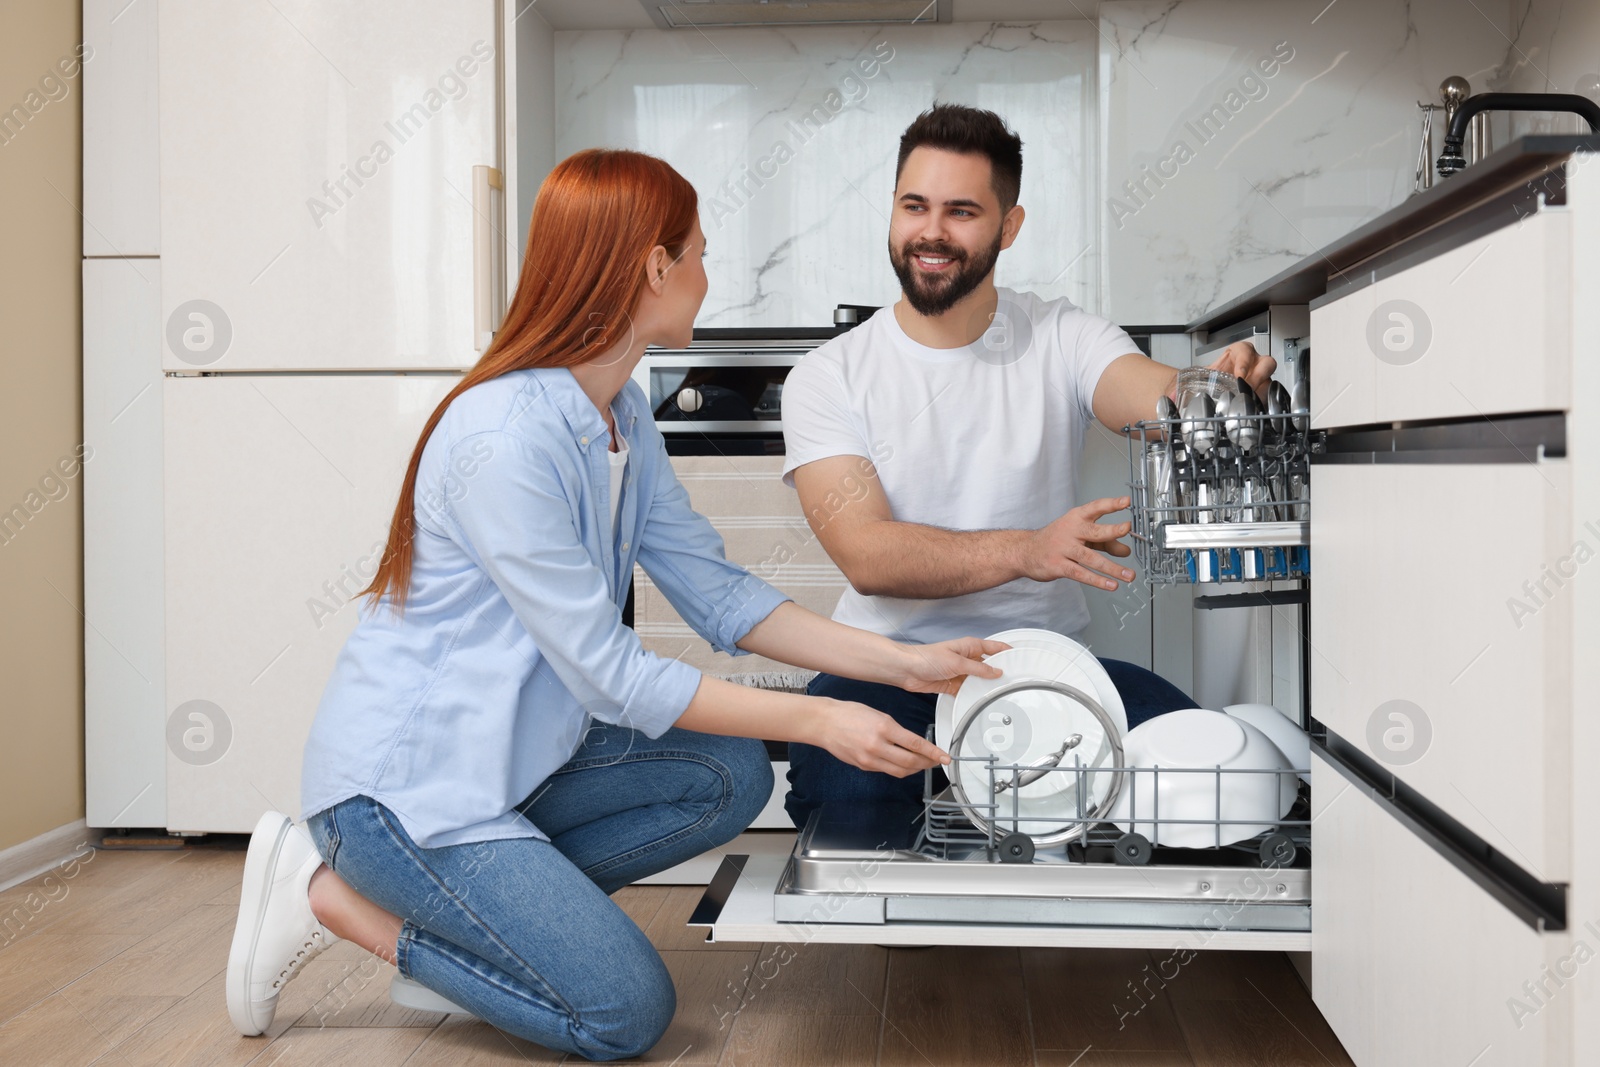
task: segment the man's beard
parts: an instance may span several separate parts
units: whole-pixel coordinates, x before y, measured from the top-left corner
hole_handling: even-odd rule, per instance
[[[957,245],[941,243],[922,244],[899,251],[894,248],[892,234],[889,247],[891,263],[908,301],[915,311],[928,317],[943,314],[976,289],[995,267],[1001,247],[1001,235],[998,231],[992,244],[980,253],[977,259],[969,262],[966,251]],[[917,254],[952,258],[952,265],[936,275],[919,272],[911,260]]]

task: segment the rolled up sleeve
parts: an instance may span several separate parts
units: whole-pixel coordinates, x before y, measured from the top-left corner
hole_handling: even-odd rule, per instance
[[[691,507],[687,492],[677,478],[659,434],[653,434],[656,456],[649,509],[639,547],[638,562],[685,622],[714,648],[734,656],[750,654],[735,644],[789,596],[726,557],[723,539],[710,522]]]
[[[448,504],[448,513],[465,548],[495,583],[555,676],[588,713],[601,720],[637,729],[654,738],[666,731],[686,709],[701,682],[701,672],[680,661],[664,659],[644,649],[634,631],[624,625],[603,573],[584,545],[572,511],[579,487],[563,485],[563,471],[555,459],[522,439],[504,432],[486,432],[454,444],[452,458],[475,440],[489,444],[490,458],[479,463],[465,491]],[[582,475],[568,470],[567,481]]]

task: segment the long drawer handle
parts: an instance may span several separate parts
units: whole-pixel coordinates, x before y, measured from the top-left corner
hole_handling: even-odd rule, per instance
[[[473,296],[474,349],[480,354],[487,349],[504,316],[503,260],[500,235],[503,231],[504,182],[501,171],[488,165],[475,165],[473,169],[472,196],[473,226]]]
[[[1312,748],[1348,781],[1463,874],[1535,931],[1558,931],[1567,929],[1567,885],[1542,882],[1348,741],[1327,729],[1325,738],[1312,737]]]

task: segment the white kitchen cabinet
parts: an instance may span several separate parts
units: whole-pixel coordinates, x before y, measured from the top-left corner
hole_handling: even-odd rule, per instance
[[[239,376],[165,379],[165,580],[167,788],[165,825],[175,830],[246,832],[267,808],[298,814],[301,751],[334,660],[365,601],[352,599],[374,572],[410,454],[423,423],[457,378],[451,374],[392,376]]]
[[[484,213],[494,197],[474,188],[474,166],[500,167],[498,15],[494,0],[323,3],[216,4],[198,0],[164,0],[160,5],[161,252],[164,262],[163,322],[169,332],[165,367],[173,371],[410,369],[464,367],[476,360],[479,338],[474,322],[475,194]],[[504,221],[491,212],[488,238],[499,255]]]
[[[1439,419],[1563,409],[1569,406],[1572,297],[1571,214],[1556,206],[1529,214],[1519,222],[1387,274],[1371,284],[1314,308],[1311,319],[1315,353],[1312,362],[1313,425],[1320,427],[1361,425],[1399,420]]]
[[[1573,777],[1573,857],[1569,909],[1586,922],[1600,917],[1600,775],[1594,774],[1595,754],[1600,752],[1600,715],[1593,713],[1594,694],[1600,690],[1600,619],[1600,569],[1587,565],[1569,587],[1573,622],[1571,691],[1584,702],[1574,715],[1572,747],[1562,763]],[[1571,512],[1579,521],[1600,520],[1600,477],[1594,476],[1600,461],[1600,419],[1595,418],[1600,391],[1600,301],[1585,299],[1574,303],[1572,389],[1579,415],[1568,426],[1568,462],[1585,476],[1574,475]],[[1574,291],[1592,294],[1600,276],[1600,212],[1580,208],[1600,200],[1600,158],[1590,154],[1568,179],[1569,196],[1575,204],[1572,235]],[[1572,981],[1568,989],[1576,1006],[1574,1017],[1586,1022],[1575,1027],[1573,1064],[1600,1063],[1600,1027],[1593,1022],[1600,1014],[1600,967],[1588,966]],[[1589,539],[1589,548],[1600,548],[1600,539]],[[1585,936],[1591,947],[1600,948],[1594,939]]]
[[[1312,711],[1328,731],[1328,750],[1314,758],[1312,843],[1317,879],[1312,961],[1314,998],[1357,1063],[1587,1064],[1592,1061],[1595,980],[1588,966],[1600,937],[1594,909],[1594,805],[1587,802],[1594,747],[1587,699],[1594,670],[1591,560],[1597,540],[1594,467],[1595,347],[1578,294],[1592,286],[1600,177],[1589,157],[1578,153],[1564,165],[1567,205],[1530,210],[1518,197],[1546,182],[1509,183],[1502,201],[1478,205],[1475,225],[1498,214],[1508,225],[1440,250],[1452,234],[1427,234],[1430,247],[1397,261],[1378,256],[1377,280],[1314,308],[1313,424],[1329,430],[1327,457],[1313,469]]]
[[[163,396],[159,342],[160,262],[153,259],[86,259],[83,264],[84,457],[81,477],[84,523],[84,613],[86,821],[93,828],[165,826],[165,799],[162,493]]]
[[[1570,873],[1571,811],[1570,743],[1574,702],[1570,689],[1572,601],[1559,584],[1547,582],[1545,596],[1523,587],[1540,579],[1543,565],[1572,561],[1571,470],[1564,459],[1535,463],[1471,464],[1331,464],[1316,467],[1312,528],[1316,577],[1312,608],[1312,703],[1317,719],[1544,881],[1565,881]]]
[[[1413,1067],[1418,1064],[1531,1065],[1569,1062],[1574,1001],[1560,990],[1577,970],[1575,936],[1593,944],[1592,931],[1538,933],[1400,822],[1317,752],[1312,757],[1313,841],[1317,887],[1312,936],[1313,998],[1354,1061],[1364,1067]],[[1529,993],[1542,984],[1548,993]]]
[[[1375,419],[1375,382],[1377,361],[1366,344],[1366,329],[1375,307],[1373,289],[1368,285],[1313,309],[1310,314],[1313,345],[1311,372],[1311,426],[1317,429],[1335,426],[1365,425]]]
[[[160,253],[159,126],[157,82],[158,6],[152,3],[131,3],[127,0],[82,0],[84,57],[81,75],[83,96],[83,256],[88,257],[156,256]]]
[[[507,267],[505,274],[513,291],[520,274],[533,203],[540,185],[556,163],[554,143],[556,103],[554,31],[535,7],[538,0],[514,0],[504,5],[502,39],[506,46],[503,64],[505,113],[503,135],[505,143],[506,205],[505,214]]]

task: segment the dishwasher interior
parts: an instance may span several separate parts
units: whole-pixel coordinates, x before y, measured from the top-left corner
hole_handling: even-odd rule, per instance
[[[928,736],[953,756],[948,769],[925,771],[920,803],[874,806],[826,804],[812,814],[788,856],[728,856],[691,920],[717,941],[810,940],[888,944],[1081,945],[1309,950],[1312,906],[1309,764],[1240,768],[1223,759],[1134,759],[1131,735],[1086,688],[1057,678],[1025,677],[993,688]],[[1180,376],[1177,402],[1165,401],[1156,418],[1127,427],[1134,550],[1146,581],[1211,587],[1211,600],[1295,611],[1303,658],[1309,581],[1309,456],[1322,442],[1309,425],[1305,350],[1294,345],[1294,391],[1274,382],[1264,401],[1226,376],[1193,369]],[[1013,721],[1008,711],[1027,698],[1051,698],[1073,708],[1075,726],[1049,735],[1052,752],[1008,761],[983,731]],[[1304,704],[1298,721],[1282,724],[1306,738]]]

